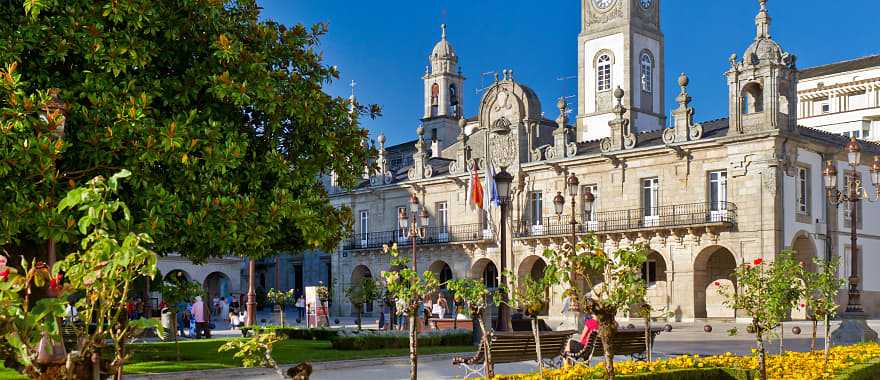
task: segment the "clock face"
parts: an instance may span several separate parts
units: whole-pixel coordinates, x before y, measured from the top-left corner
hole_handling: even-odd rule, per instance
[[[606,9],[610,7],[615,0],[593,0],[594,5],[598,8],[601,9]]]
[[[647,9],[651,7],[653,3],[653,0],[640,0],[640,4],[643,9]]]

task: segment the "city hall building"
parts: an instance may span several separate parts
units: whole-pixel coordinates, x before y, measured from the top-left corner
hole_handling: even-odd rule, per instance
[[[754,41],[740,41],[745,50],[730,57],[727,72],[729,113],[709,122],[695,120],[686,74],[673,83],[679,94],[675,99],[665,99],[664,36],[661,27],[659,0],[583,0],[579,46],[578,97],[573,106],[563,99],[547,108],[513,70],[502,71],[481,97],[478,115],[464,115],[462,104],[466,84],[444,26],[424,77],[424,108],[415,141],[386,147],[384,135],[378,137],[377,171],[370,171],[361,185],[351,191],[334,188],[332,178],[326,179],[334,205],[351,208],[356,222],[352,234],[332,256],[333,314],[349,316],[352,310],[344,295],[344,288],[366,276],[377,278],[389,268],[389,257],[381,251],[384,244],[396,243],[409,255],[411,240],[399,227],[400,210],[408,210],[412,194],[428,212],[430,224],[417,240],[418,270],[433,270],[441,280],[471,277],[497,287],[501,263],[501,244],[506,246],[508,268],[520,276],[539,276],[547,264],[542,251],[571,240],[573,212],[578,238],[594,232],[609,250],[644,242],[651,250],[642,274],[649,284],[648,297],[657,315],[683,321],[710,318],[732,319],[747,316],[724,305],[713,282],[737,284],[731,274],[738,265],[760,258],[772,259],[776,253],[789,248],[810,268],[814,257],[842,256],[842,276],[850,276],[849,206],[833,206],[824,194],[823,171],[828,160],[836,165],[841,190],[846,178],[858,174],[873,194],[869,168],[880,146],[862,141],[863,157],[856,173],[851,172],[844,149],[850,138],[798,125],[798,70],[796,58],[771,38],[767,1],[760,1]],[[880,277],[864,277],[880,265],[880,234],[877,208],[865,202],[857,214],[862,259],[858,269],[864,306],[871,315],[880,315]],[[466,193],[472,167],[484,178],[490,164],[513,175],[509,217],[502,221],[498,207],[484,212],[469,206]],[[571,319],[563,311],[563,288],[553,290],[546,318],[555,325]],[[573,211],[565,181],[572,174],[580,181]],[[564,213],[558,215],[553,204],[557,196],[565,197]],[[596,197],[591,209],[586,211],[583,197],[587,190]],[[506,223],[507,239],[500,241],[501,223]],[[665,113],[668,104],[675,108],[670,116]],[[734,40],[730,50],[741,48]],[[542,115],[559,115],[554,121]]]

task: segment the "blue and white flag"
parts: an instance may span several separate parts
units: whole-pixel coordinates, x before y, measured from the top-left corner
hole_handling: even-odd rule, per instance
[[[488,211],[490,205],[496,207],[500,207],[500,199],[498,195],[497,186],[495,179],[495,175],[494,166],[490,164],[487,168],[486,181],[487,182],[486,186],[488,194],[488,197],[486,197],[487,203],[487,207],[485,207]]]

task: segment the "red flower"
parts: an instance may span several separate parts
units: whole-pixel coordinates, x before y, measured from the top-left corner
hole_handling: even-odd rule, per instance
[[[800,304],[801,309],[802,308],[805,308],[806,305],[804,304]]]
[[[10,271],[8,268],[0,272],[0,279],[1,277],[3,281],[7,281],[10,273]]]
[[[720,282],[716,281],[714,283],[715,286],[719,286],[721,285]]]
[[[49,285],[50,289],[54,290],[58,290],[61,288],[60,284],[62,280],[62,276],[61,274],[57,274],[55,278],[51,279],[50,278],[50,283]]]
[[[762,264],[763,260],[760,258],[754,260],[754,265],[758,266]]]

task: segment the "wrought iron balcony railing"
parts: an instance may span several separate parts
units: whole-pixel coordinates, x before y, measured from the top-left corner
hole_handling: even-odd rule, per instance
[[[431,245],[495,240],[494,233],[479,223],[459,225],[426,227],[424,238],[416,238],[417,245]],[[354,234],[348,239],[343,242],[343,250],[373,249],[381,247],[386,244],[390,245],[394,243],[399,245],[412,244],[410,239],[401,229],[363,234]]]
[[[576,234],[582,235],[589,232],[607,233],[667,229],[719,225],[726,225],[731,226],[736,224],[737,206],[730,202],[707,202],[701,203],[672,205],[647,208],[602,211],[596,213],[591,217],[586,218],[582,215],[576,218],[577,225],[575,227]],[[543,218],[537,221],[527,220],[520,221],[517,225],[514,237],[520,238],[570,235],[572,231],[571,219],[570,215],[564,215],[560,218],[556,216]]]

